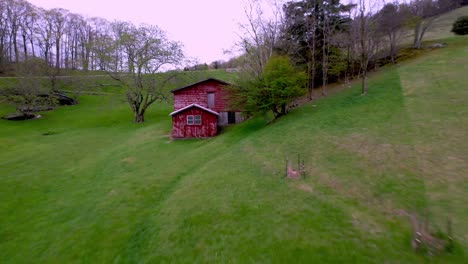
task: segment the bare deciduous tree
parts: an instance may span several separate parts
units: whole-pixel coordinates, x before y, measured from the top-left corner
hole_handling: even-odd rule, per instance
[[[36,29],[37,27],[37,34],[38,44],[44,59],[50,66],[52,63],[52,59],[51,50],[54,44],[53,31],[52,19],[52,15],[50,11],[43,9],[39,9],[39,13],[41,17],[37,22]]]
[[[394,62],[398,49],[398,45],[403,35],[403,30],[405,26],[408,22],[409,15],[409,11],[406,5],[401,5],[397,2],[393,2],[391,3],[385,4],[383,8],[375,15],[377,20],[378,26],[379,31],[386,35],[388,42],[389,50],[389,54],[392,62]]]
[[[358,5],[358,10],[355,16],[353,23],[352,29],[352,34],[355,40],[358,44],[357,48],[359,56],[361,79],[362,77],[362,93],[363,95],[367,94],[368,89],[367,82],[369,67],[369,65],[379,49],[379,47],[381,36],[380,32],[378,30],[376,21],[372,14],[369,10],[372,6],[371,3],[364,0],[359,0]]]
[[[427,31],[432,25],[435,20],[442,14],[452,9],[457,7],[459,5],[459,1],[453,0],[413,0],[409,5],[409,9],[413,15],[414,31],[414,35],[413,48],[418,49],[422,48],[422,40],[424,36]]]
[[[54,39],[55,47],[55,68],[59,71],[61,67],[61,43],[63,36],[66,24],[67,19],[68,11],[63,9],[57,9],[57,8],[49,11],[49,17],[51,25],[52,33]]]
[[[2,72],[3,68],[7,61],[7,57],[6,46],[8,39],[7,33],[8,31],[8,26],[7,21],[8,21],[6,13],[7,8],[6,7],[6,0],[0,0],[0,72]]]
[[[250,0],[244,9],[248,22],[247,24],[241,25],[242,36],[237,44],[245,55],[246,60],[244,64],[247,71],[255,75],[259,76],[262,74],[264,66],[268,60],[273,54],[279,38],[280,28],[282,21],[281,8],[278,2],[275,1],[269,5],[272,7],[270,14],[265,14],[265,11],[263,10],[262,1],[258,0]]]
[[[144,115],[149,106],[158,100],[164,100],[166,95],[164,88],[171,78],[160,75],[158,72],[166,66],[179,64],[183,59],[183,55],[180,43],[168,40],[164,32],[159,28],[154,26],[144,25],[136,27],[128,23],[120,23],[116,22],[112,28],[118,28],[117,34],[113,36],[101,36],[100,45],[101,49],[95,51],[103,63],[101,66],[105,69],[109,76],[120,83],[126,90],[126,98],[134,114],[134,122],[144,122]],[[124,58],[114,56],[123,50]],[[122,68],[122,61],[126,62],[126,66]]]
[[[22,20],[20,24],[20,28],[22,40],[24,59],[28,60],[29,57],[28,46],[30,43],[31,52],[33,57],[35,57],[34,42],[34,25],[37,18],[37,14],[34,7],[29,2],[23,1],[20,2],[22,6],[23,12]]]

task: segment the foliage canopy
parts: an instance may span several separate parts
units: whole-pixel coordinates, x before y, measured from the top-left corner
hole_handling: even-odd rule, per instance
[[[296,70],[292,65],[288,57],[284,56],[274,56],[269,59],[264,68],[261,76],[248,79],[241,80],[237,89],[242,106],[246,112],[255,113],[262,113],[273,112],[275,119],[288,113],[288,105],[296,97],[303,95],[306,78],[304,73]]]
[[[462,16],[457,19],[453,25],[452,32],[458,35],[467,35],[468,33],[468,16]]]
[[[113,36],[107,39],[102,39],[103,44],[106,48],[99,52],[100,57],[103,62],[102,66],[111,78],[119,82],[126,90],[126,98],[134,114],[134,122],[144,122],[144,115],[149,106],[158,100],[165,100],[166,98],[163,89],[174,75],[171,75],[167,78],[162,80],[158,74],[164,67],[180,63],[184,57],[180,43],[168,39],[164,31],[155,26],[143,25],[137,27],[129,23],[123,22],[116,22],[112,24]],[[121,57],[122,53],[126,55]]]

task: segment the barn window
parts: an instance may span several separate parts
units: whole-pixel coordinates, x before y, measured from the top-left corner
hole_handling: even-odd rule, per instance
[[[188,115],[187,118],[187,125],[200,125],[201,123],[201,115]]]
[[[211,92],[207,94],[207,102],[208,108],[214,108],[215,102],[215,93]]]
[[[201,115],[197,115],[193,116],[195,117],[195,125],[200,125],[201,123]]]
[[[192,115],[188,115],[187,118],[187,125],[193,125],[194,123],[194,116]]]

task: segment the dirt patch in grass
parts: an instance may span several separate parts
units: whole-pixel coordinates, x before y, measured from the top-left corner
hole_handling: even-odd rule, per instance
[[[133,145],[138,145],[145,144],[149,142],[155,141],[155,139],[162,140],[168,139],[169,137],[166,132],[165,132],[161,129],[156,129],[152,127],[148,127],[143,129],[137,130],[133,136],[129,138],[126,144]]]
[[[313,188],[310,186],[306,184],[301,183],[303,184],[295,184],[292,186],[298,190],[303,191],[309,193],[313,193]]]
[[[373,138],[356,133],[355,133],[343,138],[337,139],[336,143],[339,148],[355,154],[359,156],[363,162],[368,163],[378,169],[383,170],[390,168],[394,169],[398,168],[407,169],[413,169],[415,158],[415,151],[414,147],[406,145],[398,145],[380,142]]]
[[[349,211],[351,222],[356,229],[368,234],[374,235],[378,235],[384,233],[384,229],[382,226],[372,219],[372,217],[358,208],[354,208]],[[337,191],[340,195],[345,194],[345,200],[352,199],[357,199],[361,201],[367,200],[363,196],[359,197],[357,196],[359,191],[355,188],[349,186],[345,188],[339,181],[328,178],[325,174],[321,174],[321,176],[316,176],[319,174],[315,174],[315,179],[319,180],[320,184],[323,184],[327,187]],[[317,194],[314,189],[310,184],[304,183],[296,183],[291,184],[290,186],[295,189],[306,193],[313,194],[311,193]],[[377,214],[381,213],[385,214],[385,211],[378,210]],[[334,199],[327,196],[326,196],[326,199]]]
[[[134,157],[127,157],[123,159],[120,161],[127,164],[134,164],[136,162],[136,158]]]
[[[372,218],[357,210],[356,210],[352,212],[351,213],[351,219],[353,226],[357,229],[371,234],[374,235],[380,234],[384,232],[382,226],[379,225],[379,224],[372,220]]]
[[[347,200],[353,200],[358,202],[367,206],[376,206],[380,208],[381,204],[373,198],[373,194],[365,185],[358,182],[349,183],[342,179],[326,172],[321,171],[315,167],[311,167],[306,169],[307,179],[311,178],[315,185],[316,184],[324,187],[336,193],[338,196]]]
[[[266,157],[264,157],[260,156],[258,151],[255,148],[252,143],[247,143],[243,146],[242,150],[249,158],[250,161],[260,166],[260,174],[263,175],[271,175],[278,176],[280,173],[283,177],[284,175],[284,163],[281,167],[281,171],[270,162],[271,161],[266,160]]]

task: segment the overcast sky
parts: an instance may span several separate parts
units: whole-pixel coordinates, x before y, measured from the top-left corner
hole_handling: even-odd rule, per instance
[[[80,14],[86,17],[101,17],[110,21],[117,20],[131,21],[136,24],[145,23],[158,26],[167,32],[171,39],[182,42],[187,56],[198,58],[199,61],[208,63],[220,59],[229,59],[229,55],[223,54],[223,50],[232,48],[236,40],[240,22],[244,21],[243,0],[125,0],[28,0],[31,4],[48,9],[57,7],[66,9],[74,13]]]

